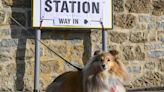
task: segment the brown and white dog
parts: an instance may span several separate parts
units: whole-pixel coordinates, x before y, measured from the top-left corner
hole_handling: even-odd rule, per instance
[[[56,78],[49,86],[46,91],[47,92],[126,92],[126,91],[121,82],[127,78],[127,74],[121,62],[120,62],[116,59],[117,51],[113,50],[109,52],[101,52],[99,51],[95,52],[94,56],[88,61],[86,65],[82,71],[73,71],[65,73]]]

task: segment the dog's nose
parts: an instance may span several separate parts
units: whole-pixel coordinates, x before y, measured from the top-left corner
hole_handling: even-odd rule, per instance
[[[106,68],[105,64],[103,64],[102,67],[104,70]]]

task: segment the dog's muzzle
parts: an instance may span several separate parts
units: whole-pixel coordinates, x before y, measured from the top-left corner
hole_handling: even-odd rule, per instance
[[[101,64],[103,65],[101,66],[104,71],[106,68],[107,68],[105,64]]]

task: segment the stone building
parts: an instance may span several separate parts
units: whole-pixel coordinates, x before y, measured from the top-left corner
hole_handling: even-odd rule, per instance
[[[113,0],[114,12],[114,26],[112,30],[108,30],[108,49],[117,49],[119,52],[119,59],[125,64],[127,69],[129,73],[129,77],[130,81],[126,83],[126,87],[130,89],[131,88],[157,87],[161,88],[164,87],[164,0]],[[35,30],[31,28],[31,6],[32,8],[31,0],[0,0],[0,92],[4,92],[25,91],[33,91],[34,71],[34,63],[35,45],[34,38]],[[82,68],[86,62],[92,55],[95,50],[101,49],[101,31],[96,29],[86,30],[64,29],[43,29],[42,32],[42,39],[41,41],[63,57],[72,63]],[[45,46],[41,45],[41,71],[40,80],[41,90],[44,90],[50,82],[52,82],[54,78],[65,71],[74,70],[71,66],[67,65],[64,61],[49,50]],[[22,28],[11,19],[11,16],[21,23],[26,29]]]

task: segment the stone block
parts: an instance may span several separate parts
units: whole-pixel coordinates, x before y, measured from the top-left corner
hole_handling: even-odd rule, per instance
[[[130,35],[130,39],[129,37],[130,42],[135,43],[143,43],[147,41],[147,34],[143,32],[131,32]]]
[[[158,68],[161,72],[164,72],[164,59],[160,59],[159,61]]]
[[[9,38],[11,34],[11,29],[0,29],[0,39],[2,39]]]
[[[35,54],[34,56],[35,52],[31,49],[26,49],[26,47],[20,48],[22,47],[18,47],[16,51],[16,60],[18,61],[27,60],[31,60],[29,59],[34,58]]]
[[[35,29],[29,29],[25,30],[21,29],[21,33],[20,36],[16,36],[19,37],[21,37],[25,39],[35,39],[35,31],[36,33]],[[15,36],[13,34],[15,33],[13,32],[12,31],[12,36]],[[17,31],[19,30],[14,30]],[[42,38],[41,37],[41,39],[42,39]]]
[[[16,39],[2,39],[0,42],[0,47],[17,47],[18,43],[18,40]]]
[[[84,52],[84,47],[81,43],[81,45],[76,46],[72,46],[68,49],[71,50],[69,52],[71,56],[72,54],[73,58],[75,56],[80,58],[80,56],[81,58]]]
[[[130,14],[118,14],[113,16],[115,17],[114,20],[115,18],[114,23],[114,24],[119,27],[121,27],[125,29],[130,29],[134,27],[136,23],[136,17],[134,15]]]
[[[21,36],[21,32],[22,34],[21,29],[17,29],[19,28],[15,29],[14,28],[9,30],[11,30],[11,37],[14,38],[20,38]]]
[[[13,19],[14,17],[16,21],[17,20],[21,25],[26,26],[26,22],[27,20],[25,14],[26,13],[17,12],[13,12],[12,15]],[[12,20],[11,21],[11,25],[19,25],[17,24]]]
[[[159,19],[159,21],[163,22],[162,21],[164,22],[164,16],[160,16]]]
[[[152,22],[148,23],[147,28],[147,30],[156,30],[158,26],[158,23],[154,22],[150,23]]]
[[[132,73],[136,74],[141,73],[141,66],[131,66],[127,68],[128,72],[128,73]]]
[[[152,14],[154,15],[161,16],[159,15],[164,15],[164,0],[155,0],[157,1],[153,1],[153,10]]]
[[[133,47],[131,46],[125,46],[127,47],[123,47],[123,55],[126,61],[127,60],[134,60],[135,58],[133,51],[132,52]]]
[[[162,43],[147,43],[149,44],[145,44],[144,47],[145,50],[151,50],[164,49],[164,44]]]
[[[59,59],[60,58],[56,58],[53,60],[46,60],[49,58],[41,58],[41,73],[45,74],[49,74],[55,72],[53,73],[58,73],[59,74],[65,71],[64,69],[64,65],[65,65],[63,60]]]
[[[153,31],[148,31],[148,42],[153,42],[157,41],[157,35],[154,34],[157,34],[157,31],[153,30],[155,31],[151,30]]]
[[[138,47],[135,47],[134,51],[135,55],[135,59],[138,60],[144,60],[145,58],[145,53],[142,52],[144,51],[142,51],[140,46],[136,46]]]
[[[153,50],[155,51],[150,51],[147,53],[149,57],[154,58],[164,57],[164,51],[163,51]]]
[[[3,5],[6,7],[12,6],[13,7],[26,8],[31,8],[31,4],[32,4],[31,0],[2,0]]]
[[[10,56],[3,54],[0,53],[0,59],[1,61],[0,62],[6,62],[12,60],[12,56]]]
[[[136,24],[136,28],[134,29],[141,30],[145,30],[147,28],[147,24],[141,23],[140,24]]]
[[[155,70],[155,62],[148,62],[144,64],[144,68],[148,70]]]
[[[114,0],[113,3],[114,7],[114,11],[117,12],[123,12],[124,10],[124,6],[123,8],[124,4],[124,0]]]
[[[16,73],[16,69],[17,71],[15,63],[11,63],[7,65],[6,68],[8,75],[12,75],[11,76]]]
[[[125,6],[128,11],[128,12],[133,13],[149,13],[151,9],[151,1],[149,0],[126,0]]]
[[[0,61],[1,63],[6,62],[10,62],[8,61],[14,60],[14,51],[13,53],[12,48],[4,47],[6,48],[2,47],[0,49]]]
[[[158,31],[157,34],[157,39],[162,42],[164,42],[164,31]]]
[[[164,30],[164,22],[159,22],[158,27],[157,29],[160,30]]]
[[[109,37],[110,41],[111,41],[115,43],[120,43],[120,44],[126,41],[127,41],[127,34],[126,33],[114,32],[110,32],[109,35],[110,39]]]
[[[67,56],[68,52],[67,46],[65,46],[62,44],[60,45],[48,45],[53,51],[62,56],[65,57]],[[43,47],[43,56],[51,58],[54,57],[58,57],[56,54],[49,50],[45,47],[43,45],[42,49]]]
[[[0,64],[0,72],[2,72],[3,68],[2,64],[1,66]]]
[[[2,25],[4,23],[5,19],[5,15],[6,15],[4,11],[0,10],[0,25]]]
[[[154,16],[146,15],[139,15],[139,22],[140,22],[148,23],[155,22],[155,20],[156,20]]]
[[[164,81],[164,76],[161,74],[157,72],[148,72],[146,73],[141,77],[136,79],[135,81],[131,82],[132,86],[136,88],[153,87],[155,87],[159,86],[164,85],[163,79]]]
[[[12,6],[13,4],[13,0],[2,0],[3,7],[4,6]]]

